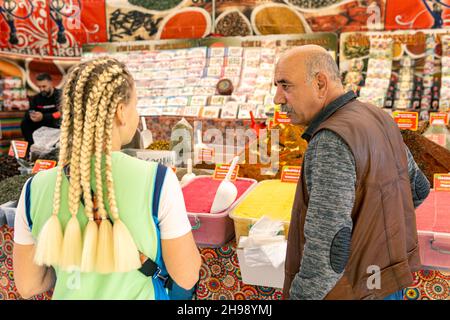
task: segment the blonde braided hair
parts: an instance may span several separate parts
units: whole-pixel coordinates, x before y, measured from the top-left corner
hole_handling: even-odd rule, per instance
[[[53,215],[46,224],[58,225],[61,234],[61,227],[58,216],[60,204],[62,172],[65,165],[70,163],[71,174],[69,190],[69,210],[72,217],[66,227],[63,239],[60,259],[49,260],[41,254],[39,261],[48,265],[60,265],[65,271],[73,266],[82,266],[82,271],[113,272],[127,272],[141,267],[137,248],[127,228],[120,219],[115,197],[112,175],[112,138],[113,122],[117,107],[121,103],[128,104],[131,98],[131,91],[134,85],[132,77],[123,64],[114,59],[101,58],[80,64],[71,71],[64,89],[63,118],[61,129],[61,149],[55,189]],[[94,208],[91,193],[91,160],[95,150],[95,170],[96,190],[99,212],[102,218],[99,230],[94,220]],[[106,184],[111,213],[114,220],[114,228],[108,218],[103,199],[102,164],[103,153],[106,160]],[[88,219],[84,237],[84,244],[82,244],[80,226],[77,217],[81,194],[85,201],[85,214]],[[57,234],[57,227],[53,226],[51,234]]]
[[[94,148],[94,136],[98,123],[96,123],[99,109],[98,103],[104,94],[106,86],[115,74],[119,74],[123,71],[119,66],[115,65],[110,66],[101,64],[97,70],[101,71],[93,73],[97,76],[90,78],[91,86],[86,103],[86,109],[84,121],[83,137],[81,146],[80,167],[81,171],[80,182],[83,192],[83,196],[85,204],[85,214],[88,219],[88,223],[85,230],[81,260],[81,272],[91,272],[95,270],[95,265],[97,256],[98,236],[98,227],[94,219],[94,206],[91,191],[91,160]],[[103,193],[98,192],[98,197]],[[105,95],[109,95],[108,90]],[[102,190],[101,186],[98,190]],[[111,272],[115,270],[107,270]]]
[[[70,148],[69,137],[69,129],[71,122],[71,113],[73,108],[72,101],[70,97],[71,92],[73,92],[80,66],[77,66],[72,69],[70,74],[67,79],[63,92],[63,99],[61,109],[62,113],[62,117],[60,141],[60,149],[53,202],[53,208],[52,215],[44,225],[38,237],[34,261],[38,265],[46,265],[50,266],[59,264],[60,260],[60,256],[63,239],[63,234],[60,222],[58,218],[58,214],[60,209],[60,195],[63,169],[66,164]]]

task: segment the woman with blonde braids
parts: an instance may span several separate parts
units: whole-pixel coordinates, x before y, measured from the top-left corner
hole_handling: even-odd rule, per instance
[[[151,261],[162,275],[169,276],[180,288],[191,289],[198,280],[201,260],[192,235],[180,186],[174,173],[160,165],[135,159],[120,152],[122,146],[130,142],[137,128],[138,122],[136,89],[131,75],[122,63],[110,58],[102,58],[79,64],[72,69],[66,81],[63,97],[59,163],[56,168],[38,173],[25,184],[18,205],[15,223],[14,272],[16,285],[20,294],[26,299],[54,287],[53,299],[169,299],[164,277],[150,277],[143,271]]]

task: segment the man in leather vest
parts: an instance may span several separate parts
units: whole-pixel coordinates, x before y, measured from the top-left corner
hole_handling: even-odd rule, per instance
[[[430,186],[402,139],[399,129],[391,117],[381,109],[358,100],[353,92],[345,93],[336,63],[326,50],[318,46],[308,45],[289,50],[280,57],[276,67],[274,82],[278,86],[274,102],[287,108],[293,123],[308,126],[303,136],[309,143],[302,167],[302,173],[297,188],[289,231],[285,268],[284,297],[292,299],[403,299],[403,289],[413,283],[412,272],[420,268],[420,263],[415,215],[415,207],[421,204],[428,194]]]

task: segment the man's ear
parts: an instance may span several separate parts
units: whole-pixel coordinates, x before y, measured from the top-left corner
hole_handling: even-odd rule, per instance
[[[326,92],[328,88],[328,79],[326,75],[324,73],[320,72],[316,74],[316,81],[317,89],[319,93],[319,97],[322,98],[323,98],[326,96]]]
[[[119,103],[117,107],[115,115],[115,119],[117,123],[119,126],[123,126],[124,125],[126,121],[124,111],[124,105],[123,103]]]

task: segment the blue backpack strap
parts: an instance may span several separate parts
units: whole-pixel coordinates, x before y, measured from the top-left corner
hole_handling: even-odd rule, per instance
[[[31,217],[31,184],[33,177],[32,175],[32,177],[28,179],[26,183],[25,198],[25,208],[26,216],[29,228],[32,230],[32,225],[33,225]]]
[[[152,214],[153,218],[156,228],[158,243],[157,248],[157,253],[156,258],[154,263],[149,258],[147,262],[149,265],[153,265],[153,268],[156,269],[153,273],[152,281],[154,286],[155,292],[155,299],[160,300],[165,300],[169,299],[168,293],[165,288],[165,284],[168,276],[162,257],[161,248],[161,240],[159,226],[158,227],[159,221],[158,216],[160,197],[161,199],[162,187],[164,182],[165,176],[167,169],[164,165],[158,164],[157,169],[156,175],[154,183],[153,197],[152,208]]]
[[[156,176],[154,185],[152,214],[154,218],[158,219],[159,204],[163,185],[167,169],[167,167],[163,165],[159,164],[158,164]]]

